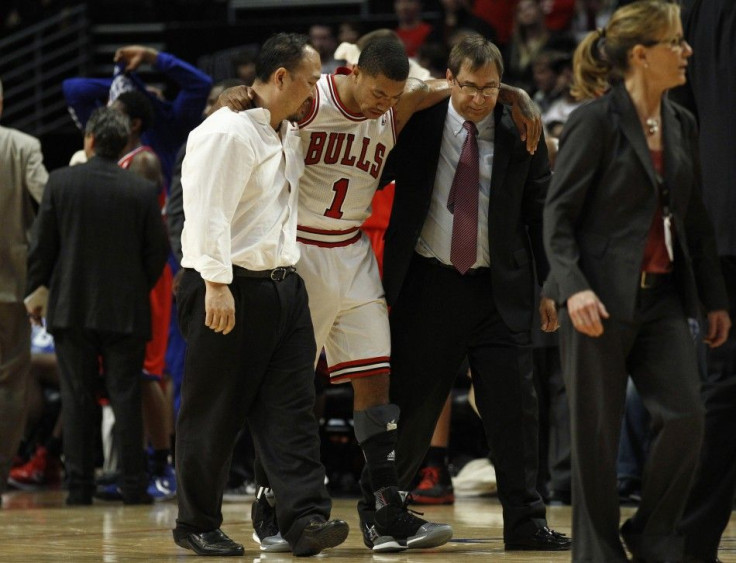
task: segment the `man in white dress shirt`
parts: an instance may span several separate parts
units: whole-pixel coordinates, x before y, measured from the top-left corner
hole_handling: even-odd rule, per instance
[[[300,257],[296,241],[296,213],[298,183],[304,164],[298,131],[289,121],[297,121],[309,107],[320,72],[320,57],[303,35],[277,34],[264,44],[258,59],[254,87],[254,109],[238,113],[221,108],[190,134],[182,172],[185,219],[182,240],[184,274],[177,291],[180,325],[188,345],[177,432],[178,517],[174,537],[177,544],[201,555],[243,555],[243,546],[227,537],[220,529],[222,521],[221,505],[232,449],[240,429],[248,422],[259,458],[280,501],[276,509],[283,535],[297,556],[314,555],[345,540],[349,525],[339,520],[327,521],[332,506],[324,484],[324,467],[320,464],[318,426],[314,414],[313,362],[316,347],[304,284],[293,267]]]

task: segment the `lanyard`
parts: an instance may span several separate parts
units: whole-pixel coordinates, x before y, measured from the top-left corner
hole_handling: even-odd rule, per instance
[[[671,197],[671,193],[664,180],[661,175],[656,173],[656,186],[658,198],[662,208],[662,213],[664,228],[664,233],[665,243],[670,261],[674,261],[672,227]]]

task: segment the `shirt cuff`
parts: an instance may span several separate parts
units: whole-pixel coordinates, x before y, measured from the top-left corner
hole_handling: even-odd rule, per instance
[[[233,279],[232,265],[225,265],[210,258],[203,258],[196,263],[195,268],[204,280],[219,283],[230,284]]]

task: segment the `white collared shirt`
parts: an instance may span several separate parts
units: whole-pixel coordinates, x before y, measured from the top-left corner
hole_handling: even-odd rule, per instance
[[[450,257],[453,221],[453,215],[447,208],[447,202],[458,162],[467,133],[463,126],[465,119],[454,109],[451,99],[444,125],[441,148],[429,210],[415,248],[416,252],[423,256],[437,259],[446,264],[451,265]],[[477,257],[474,267],[486,267],[490,265],[488,222],[490,187],[494,150],[495,121],[493,113],[476,124],[478,130],[479,176],[480,188],[479,195]]]
[[[190,133],[182,169],[182,183],[185,220],[182,236],[183,266],[196,269],[206,281],[231,283],[233,264],[251,270],[265,270],[294,264],[300,259],[296,239],[298,182],[304,168],[304,159],[297,127],[284,120],[278,133],[270,125],[270,112],[262,107],[236,113],[223,107],[208,118]]]

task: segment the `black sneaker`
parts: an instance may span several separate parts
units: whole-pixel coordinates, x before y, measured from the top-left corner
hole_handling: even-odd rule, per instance
[[[376,507],[374,511],[359,502],[359,512],[361,528],[365,545],[376,552],[396,552],[408,549],[425,549],[437,547],[446,543],[452,536],[453,531],[450,525],[428,522],[414,515],[407,507],[410,497],[406,492],[400,491],[395,487],[386,487],[375,493],[376,501]]]
[[[252,539],[259,544],[262,551],[269,552],[290,552],[291,548],[288,543],[281,535],[278,526],[275,508],[275,499],[270,489],[260,488],[255,501],[252,506],[251,516],[254,529]]]
[[[334,547],[344,542],[347,537],[349,531],[349,527],[347,523],[341,520],[334,520],[326,521],[315,517],[304,529],[296,543],[293,550],[293,554],[299,557],[303,557],[315,555],[326,549]]]

